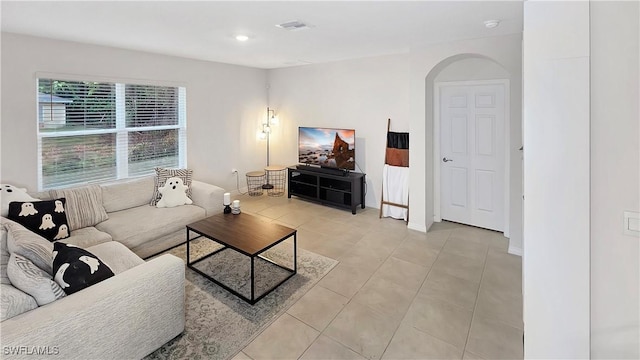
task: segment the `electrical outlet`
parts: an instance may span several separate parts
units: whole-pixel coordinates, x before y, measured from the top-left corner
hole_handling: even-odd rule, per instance
[[[237,174],[238,172],[238,170],[234,168],[232,170],[232,174]]]

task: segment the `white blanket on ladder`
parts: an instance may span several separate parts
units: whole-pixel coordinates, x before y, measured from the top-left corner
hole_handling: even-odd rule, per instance
[[[385,164],[383,171],[383,200],[386,201],[404,205],[408,205],[409,193],[409,167],[402,167],[392,166]],[[383,217],[390,217],[407,221],[408,215],[408,210],[404,208],[387,205],[382,205],[382,213]]]

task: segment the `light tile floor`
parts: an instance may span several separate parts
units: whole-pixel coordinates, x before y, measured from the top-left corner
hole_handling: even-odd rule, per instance
[[[499,233],[448,222],[435,223],[427,234],[407,229],[405,222],[388,218],[379,219],[377,208],[359,209],[355,216],[348,211],[319,205],[294,198],[264,196],[257,197],[240,196],[242,211],[263,217],[267,221],[271,221],[298,229],[298,247],[339,260],[339,264],[241,352],[233,359],[523,359],[522,332],[521,258],[507,253],[508,240]]]

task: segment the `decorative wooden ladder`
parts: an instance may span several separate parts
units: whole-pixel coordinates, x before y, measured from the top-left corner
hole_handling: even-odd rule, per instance
[[[381,200],[380,205],[379,218],[381,218],[383,210],[383,205],[387,205],[407,209],[407,223],[409,216],[409,206],[407,200],[407,205],[397,203],[388,201],[384,199],[384,177],[382,181],[383,182],[381,194]],[[390,163],[389,154],[389,139],[390,129],[390,125],[391,119],[388,119],[387,130],[387,141],[385,155],[385,165],[389,165],[398,166],[398,164],[394,163]],[[408,167],[408,161],[402,165]],[[396,132],[392,134],[397,134]]]

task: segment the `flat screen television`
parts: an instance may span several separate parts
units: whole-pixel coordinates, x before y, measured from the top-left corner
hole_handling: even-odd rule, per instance
[[[344,170],[355,170],[355,129],[349,129],[322,128],[314,127],[299,127],[298,147],[299,151],[299,161],[301,164],[316,165],[327,168],[332,168]]]

